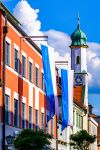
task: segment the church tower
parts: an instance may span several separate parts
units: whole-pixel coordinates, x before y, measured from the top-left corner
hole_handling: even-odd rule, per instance
[[[79,100],[82,105],[86,107],[87,111],[88,109],[88,82],[87,65],[87,49],[88,47],[86,43],[87,39],[87,37],[85,33],[81,30],[80,25],[80,19],[78,16],[78,25],[75,31],[71,34],[71,38],[72,42],[70,47],[71,49],[71,69],[74,70],[74,90],[76,89],[77,92],[75,93],[77,97],[80,95],[81,95],[80,98],[81,96],[80,100]],[[86,122],[86,124],[83,125],[83,129],[87,130],[87,119],[87,115],[84,115],[83,121]],[[80,91],[82,92],[79,92]]]
[[[71,69],[74,70],[75,74],[74,86],[75,85],[83,85],[87,84],[85,82],[85,77],[84,77],[87,73],[87,47],[88,47],[86,43],[87,39],[87,37],[85,33],[81,30],[80,25],[80,19],[78,16],[78,25],[76,30],[74,30],[76,31],[72,33],[71,38],[72,42],[70,47],[71,49]]]
[[[88,47],[86,43],[87,37],[85,33],[81,30],[80,25],[80,19],[78,16],[78,24],[77,28],[73,34],[72,32],[71,38],[72,42],[70,48],[71,46],[71,68],[77,73],[87,72],[87,62],[86,53],[87,47]]]

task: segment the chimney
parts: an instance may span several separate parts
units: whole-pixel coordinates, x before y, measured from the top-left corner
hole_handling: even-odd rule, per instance
[[[92,111],[93,107],[90,103],[88,106],[88,110],[89,114],[92,114]]]

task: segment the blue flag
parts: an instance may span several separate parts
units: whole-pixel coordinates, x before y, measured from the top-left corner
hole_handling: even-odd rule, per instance
[[[53,58],[54,53],[53,49],[48,49],[48,47],[46,46],[41,45],[43,46],[41,46],[42,52],[42,59],[43,63],[44,75],[44,80],[46,88],[46,98],[47,108],[52,115],[50,115],[49,119],[51,119],[55,114],[59,115],[57,114],[58,106],[58,102],[57,93],[56,78],[55,69],[54,56]]]
[[[67,70],[61,69],[61,75],[62,91],[62,130],[64,130],[69,124],[69,126],[73,126],[73,71],[71,70]]]

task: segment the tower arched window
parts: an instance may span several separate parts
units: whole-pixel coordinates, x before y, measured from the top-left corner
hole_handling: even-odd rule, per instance
[[[80,64],[80,56],[77,56],[76,59],[76,64]]]

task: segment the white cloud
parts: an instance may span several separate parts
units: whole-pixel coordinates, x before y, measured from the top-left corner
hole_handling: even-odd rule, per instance
[[[41,33],[40,31],[41,27],[41,23],[38,19],[38,17],[39,9],[34,9],[30,6],[26,0],[22,0],[18,2],[14,9],[14,13],[13,13],[16,18],[21,22],[22,26],[22,27],[27,34],[30,35],[40,35]]]
[[[56,51],[55,53],[55,57],[56,61],[63,61],[61,60],[66,61],[70,61],[70,55],[71,54],[67,53],[63,56],[61,56],[59,52]]]
[[[98,43],[92,42],[88,42],[89,49],[92,49],[92,51],[97,51],[97,53],[100,49],[100,44]],[[99,51],[99,53],[100,53],[100,52]]]
[[[70,55],[71,54],[67,53],[63,56],[60,55],[59,52],[56,51],[55,54],[55,61],[57,62],[56,65],[58,68],[70,68],[71,64],[69,63],[71,62]],[[60,61],[64,61],[64,63],[62,62],[62,66],[60,62],[60,66],[59,64],[59,61]],[[68,60],[68,64],[67,62]]]
[[[71,43],[70,37],[66,34],[62,32],[54,30],[50,30],[46,32],[43,34],[48,35],[48,44],[56,49],[54,50],[58,52],[59,52],[61,56],[64,56],[65,54],[70,52],[70,48],[69,47]]]
[[[99,116],[100,112],[100,109],[96,108],[93,109],[94,114],[98,114]]]
[[[88,79],[89,85],[93,85],[92,84],[93,77],[91,73],[88,73]]]
[[[88,72],[88,76],[89,86],[94,88],[95,87],[100,88],[100,76],[99,78],[100,74],[100,44],[93,42],[95,43],[91,42],[86,43],[88,44],[89,48],[87,50],[87,56]],[[59,60],[65,60],[63,61],[68,60],[69,62],[70,65],[70,51],[71,51],[69,47],[71,43],[70,37],[66,34],[65,33],[53,30],[50,30],[45,33],[46,34],[48,35],[48,41],[49,45],[54,47],[56,52],[56,59]]]
[[[38,19],[38,17],[39,9],[36,9],[36,10],[32,8],[31,7],[26,0],[22,1],[19,1],[15,7],[14,12],[15,17],[20,21],[23,26],[22,27],[28,35],[48,35],[48,44],[53,47],[54,47],[55,51],[56,60],[66,61],[68,60],[70,65],[70,49],[69,47],[71,43],[71,40],[68,34],[58,31],[54,30],[50,30],[45,32],[41,32],[40,30],[41,28],[41,23]],[[93,42],[89,42],[87,43],[89,47],[87,50],[87,60],[89,76],[89,86],[91,87],[95,87],[93,86],[100,88],[100,53],[100,44]]]
[[[91,78],[89,78],[89,86],[92,87],[100,88],[100,77],[99,79],[100,73],[100,44],[94,42],[93,44],[93,42],[89,42],[88,44],[89,48],[87,50],[87,58],[88,70],[91,75]]]

